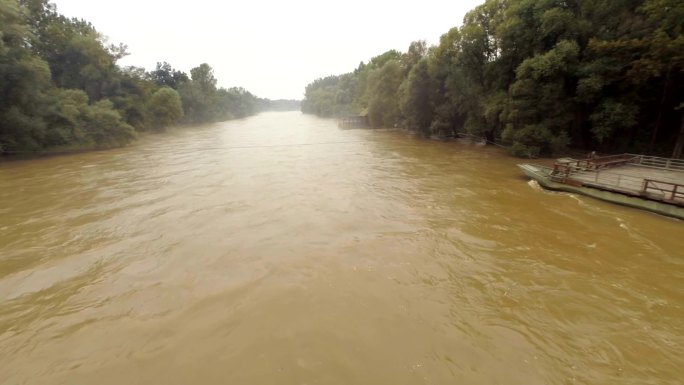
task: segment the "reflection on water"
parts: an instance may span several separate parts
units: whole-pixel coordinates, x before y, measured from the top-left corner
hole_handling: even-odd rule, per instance
[[[253,118],[149,137],[125,149],[0,164],[0,384],[351,384],[496,384],[679,384],[684,374],[684,247],[682,222],[573,195],[546,192],[528,184],[515,167],[516,160],[490,149],[416,140],[394,131],[339,130],[334,122],[293,113],[266,113]]]

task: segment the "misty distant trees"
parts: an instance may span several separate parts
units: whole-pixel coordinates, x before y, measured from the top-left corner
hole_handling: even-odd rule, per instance
[[[301,100],[287,99],[278,99],[274,100],[266,99],[259,99],[260,110],[265,111],[301,111]]]
[[[462,27],[452,29],[442,36],[437,46],[427,47],[424,42],[413,42],[406,53],[390,51],[373,58],[350,73],[318,79],[307,86],[301,111],[324,116],[339,116],[367,109],[372,126],[400,126],[428,135],[450,135],[463,132],[510,144],[514,154],[528,156],[551,153],[569,146],[606,152],[617,151],[647,152],[681,157],[684,144],[684,2],[677,0],[643,0],[596,2],[586,1],[488,0],[465,15]]]

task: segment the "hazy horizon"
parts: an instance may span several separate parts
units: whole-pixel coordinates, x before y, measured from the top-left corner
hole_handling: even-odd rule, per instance
[[[100,33],[108,37],[110,43],[127,45],[130,55],[119,61],[120,66],[137,66],[152,70],[158,62],[168,61],[174,68],[187,72],[192,68],[205,62],[211,65],[221,87],[243,87],[258,96],[273,99],[302,99],[305,86],[315,78],[348,72],[357,67],[360,62],[391,49],[405,51],[412,41],[425,40],[430,44],[438,43],[440,36],[453,27],[461,25],[463,16],[484,0],[471,0],[449,3],[432,0],[423,1],[420,6],[405,4],[367,3],[356,0],[347,2],[342,10],[313,1],[299,0],[290,2],[260,1],[238,4],[216,4],[207,0],[196,0],[188,7],[169,6],[169,2],[120,0],[116,7],[104,7],[96,2],[81,0],[55,0],[58,12],[69,17],[82,18],[92,23]]]

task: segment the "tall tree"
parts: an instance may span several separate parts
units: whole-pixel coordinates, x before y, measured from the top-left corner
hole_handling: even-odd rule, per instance
[[[400,103],[401,111],[405,119],[406,125],[409,129],[420,132],[426,135],[430,133],[431,122],[434,113],[431,98],[433,91],[432,83],[428,68],[428,60],[424,58],[419,61],[414,65],[402,87]]]
[[[183,115],[183,110],[180,95],[173,88],[167,87],[162,87],[153,93],[147,105],[149,113],[153,116],[154,128],[158,130],[166,128],[168,126],[175,124]]]
[[[47,63],[31,51],[31,42],[33,38],[29,26],[25,21],[24,10],[15,0],[0,0],[0,7],[0,150],[33,149],[40,148],[45,138],[47,127],[42,116],[45,101],[44,94],[50,87],[50,71]]]

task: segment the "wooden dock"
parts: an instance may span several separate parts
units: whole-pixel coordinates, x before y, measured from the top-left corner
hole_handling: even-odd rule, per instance
[[[346,117],[339,120],[338,124],[340,128],[368,128],[368,121],[366,117],[360,116],[352,116],[350,117]]]
[[[612,156],[587,158],[582,160],[568,159],[563,159],[556,162],[550,175],[553,181],[574,186],[589,187],[671,204],[684,207],[684,159],[673,159],[631,154],[621,154]]]
[[[366,108],[357,115],[352,115],[341,118],[338,122],[339,127],[344,129],[355,128],[368,128],[369,126],[368,108]]]

